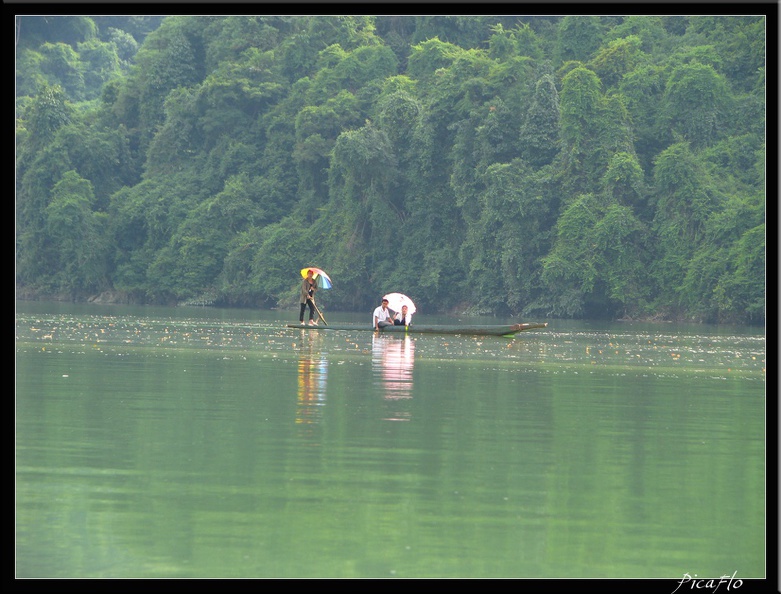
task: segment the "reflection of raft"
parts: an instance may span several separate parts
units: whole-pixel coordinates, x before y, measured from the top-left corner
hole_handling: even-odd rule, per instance
[[[418,333],[441,334],[484,335],[511,336],[520,332],[547,327],[547,323],[524,323],[501,325],[417,325],[413,323],[411,326],[387,326],[379,330],[383,333],[394,333],[409,334]],[[310,325],[297,323],[299,324],[288,324],[286,327],[311,330],[336,330],[359,331],[373,331],[373,327],[356,324],[330,325]]]

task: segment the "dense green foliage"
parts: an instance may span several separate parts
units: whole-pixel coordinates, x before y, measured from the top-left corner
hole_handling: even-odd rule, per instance
[[[300,268],[313,264],[330,272],[335,287],[322,298],[330,309],[369,310],[384,291],[407,292],[424,312],[462,311],[533,317],[649,318],[762,324],[765,317],[765,15],[738,17],[507,17],[238,16],[168,17],[17,17],[16,294],[86,299],[102,293],[124,301],[289,307],[296,302]]]

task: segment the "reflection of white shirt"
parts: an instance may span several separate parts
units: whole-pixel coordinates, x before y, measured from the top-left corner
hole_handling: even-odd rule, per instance
[[[373,328],[375,325],[375,318],[377,322],[384,321],[391,322],[392,324],[391,311],[388,309],[383,309],[382,306],[378,306],[374,311],[372,323]]]

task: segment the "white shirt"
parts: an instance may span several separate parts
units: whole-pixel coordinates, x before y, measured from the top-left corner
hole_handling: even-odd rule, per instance
[[[383,309],[382,306],[378,306],[374,311],[372,325],[374,327],[376,327],[376,323],[381,321],[392,322],[391,312],[388,308]]]

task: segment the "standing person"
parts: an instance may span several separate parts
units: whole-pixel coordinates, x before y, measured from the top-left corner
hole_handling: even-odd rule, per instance
[[[313,276],[315,272],[311,269],[307,271],[307,277],[303,279],[300,294],[300,309],[299,320],[302,325],[304,322],[304,315],[307,304],[309,308],[309,325],[317,325],[317,321],[314,320],[315,305],[313,301],[315,292],[317,289],[316,282]]]
[[[373,319],[373,327],[376,331],[386,326],[390,326],[394,325],[393,318],[393,312],[388,307],[388,299],[383,298],[380,306],[379,306],[374,310]]]
[[[408,313],[408,305],[402,305],[401,311],[397,313],[394,317],[394,325],[398,325],[409,326],[411,322],[411,314]]]

